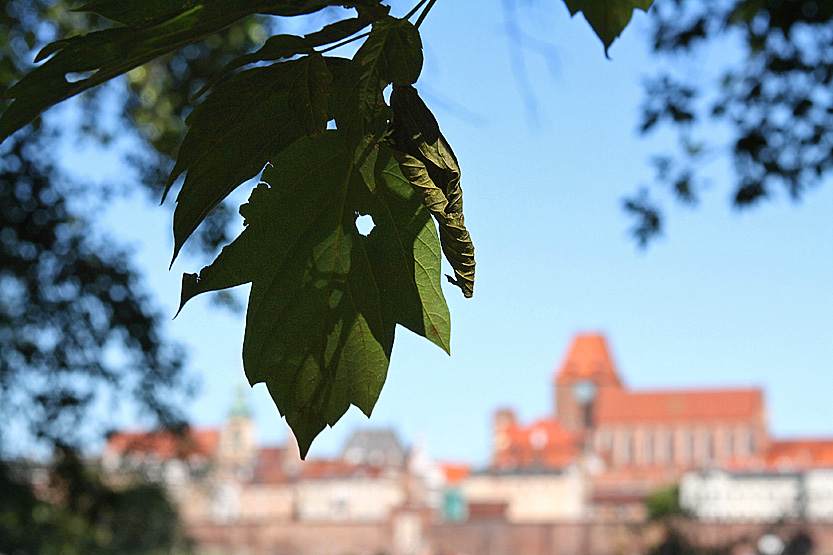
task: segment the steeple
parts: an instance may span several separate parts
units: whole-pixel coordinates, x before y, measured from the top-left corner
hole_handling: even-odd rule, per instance
[[[556,419],[567,429],[574,432],[591,430],[595,427],[597,399],[608,390],[621,390],[623,387],[612,361],[604,336],[598,333],[587,333],[575,336],[569,349],[554,377],[554,399]]]
[[[221,463],[227,468],[235,471],[252,467],[257,451],[253,418],[247,395],[245,383],[239,383],[236,389],[226,422],[220,429],[219,452]]]
[[[598,386],[608,386],[623,387],[613,364],[604,336],[600,334],[579,334],[573,340],[572,344],[555,377],[557,383],[571,381],[585,380],[593,382]]]
[[[229,417],[240,417],[251,418],[252,414],[245,388],[246,387],[244,383],[240,382],[237,386],[235,394],[229,412]]]

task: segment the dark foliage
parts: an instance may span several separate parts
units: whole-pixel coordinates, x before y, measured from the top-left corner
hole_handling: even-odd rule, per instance
[[[646,499],[646,507],[648,511],[649,518],[653,520],[675,515],[683,514],[679,502],[679,486],[670,486],[657,491]]]
[[[654,54],[679,66],[705,48],[724,48],[731,52],[734,44],[740,44],[741,58],[726,64],[719,75],[716,94],[712,94],[714,84],[683,78],[668,70],[646,81],[641,130],[645,134],[664,124],[678,132],[679,154],[657,158],[656,183],[669,189],[676,198],[688,203],[695,202],[705,183],[699,173],[703,165],[721,154],[730,157],[734,172],[732,197],[735,207],[752,206],[782,190],[791,199],[799,199],[807,189],[819,183],[833,166],[833,94],[833,3],[819,0],[669,0],[657,3],[651,11]],[[660,231],[659,209],[647,195],[627,199],[628,209],[639,220],[632,231],[642,244]],[[728,146],[713,145],[697,141],[695,133],[707,124],[727,127],[731,138]]]
[[[87,222],[68,208],[50,168],[40,165],[34,152],[43,147],[34,137],[25,137],[13,143],[0,162],[0,296],[0,417],[8,424],[23,418],[31,436],[52,443],[74,444],[103,434],[108,424],[89,416],[97,401],[106,391],[123,399],[131,399],[165,425],[181,421],[180,397],[174,394],[185,386],[182,350],[164,340],[160,326],[163,317],[153,309],[127,256],[110,242],[94,239]],[[107,364],[107,350],[116,348],[124,362]]]
[[[190,546],[180,526],[176,510],[159,485],[140,483],[115,489],[102,482],[75,454],[73,449],[58,448],[57,465],[50,471],[24,464],[11,464],[0,462],[0,553],[63,553],[68,555],[95,554],[106,555],[187,552]],[[33,474],[38,472],[47,480],[39,485],[41,496],[36,496],[31,487]]]
[[[0,148],[0,419],[0,553],[132,553],[169,552],[173,541],[179,542],[178,519],[158,487],[141,485],[124,490],[111,488],[80,467],[76,449],[100,439],[113,425],[109,413],[128,405],[154,425],[177,429],[182,423],[184,403],[193,384],[183,369],[184,350],[164,337],[164,324],[172,315],[157,312],[127,251],[95,227],[95,214],[85,208],[86,200],[97,201],[112,193],[130,192],[129,185],[117,182],[108,192],[73,179],[52,155],[62,140],[87,141],[107,149],[114,131],[135,134],[145,146],[128,160],[141,172],[155,202],[161,193],[158,168],[169,167],[184,126],[182,119],[189,108],[188,97],[234,56],[252,49],[262,21],[250,18],[182,51],[165,56],[130,74],[115,99],[118,121],[104,121],[100,91],[87,92],[77,105],[82,117],[77,129],[46,118],[17,133]],[[31,68],[32,50],[59,36],[74,36],[104,22],[98,16],[69,11],[80,2],[43,0],[0,0],[0,112],[9,104],[1,93]],[[4,457],[21,455],[36,446],[57,452],[59,466],[43,468],[60,482],[60,498],[34,491],[28,466],[3,464]],[[221,205],[195,237],[203,252],[214,253],[224,241],[231,212]]]

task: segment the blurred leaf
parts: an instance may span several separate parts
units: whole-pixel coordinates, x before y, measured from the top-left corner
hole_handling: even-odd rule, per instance
[[[603,43],[606,55],[611,44],[621,33],[631,20],[632,14],[635,9],[648,10],[652,4],[654,0],[564,0],[572,16],[580,11]]]
[[[315,139],[303,138],[286,149],[264,173],[264,181],[252,193],[249,203],[240,208],[247,225],[240,237],[222,251],[214,263],[195,274],[183,276],[182,304],[199,293],[252,282],[243,352],[244,366],[251,384],[265,381],[281,414],[288,419],[304,457],[313,439],[327,425],[333,425],[353,403],[369,416],[384,383],[393,343],[395,323],[400,323],[449,351],[449,316],[439,285],[440,262],[438,240],[432,222],[386,149],[372,152],[365,171],[357,171],[344,132],[328,131]],[[358,233],[354,222],[358,213],[371,214],[376,225],[366,238]],[[363,180],[373,178],[372,188]]]

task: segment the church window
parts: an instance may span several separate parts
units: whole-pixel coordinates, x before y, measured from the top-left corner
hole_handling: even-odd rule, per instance
[[[662,455],[665,462],[670,464],[674,462],[675,455],[674,448],[674,440],[673,433],[669,431],[664,431],[662,434]]]
[[[692,461],[694,454],[694,437],[692,432],[688,430],[684,430],[682,433],[683,442],[682,445],[682,463],[689,463]]]
[[[622,453],[622,457],[623,463],[627,465],[631,463],[633,458],[633,441],[632,434],[628,431],[623,432],[622,442],[623,448]]]
[[[715,457],[715,451],[714,434],[710,431],[706,431],[706,435],[705,440],[706,444],[705,447],[706,457],[706,461],[709,462],[713,461]]]

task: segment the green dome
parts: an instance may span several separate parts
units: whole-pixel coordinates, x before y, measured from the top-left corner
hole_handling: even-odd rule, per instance
[[[245,386],[243,383],[239,383],[237,387],[233,401],[229,412],[229,416],[246,417],[251,417],[252,414],[246,393]]]

